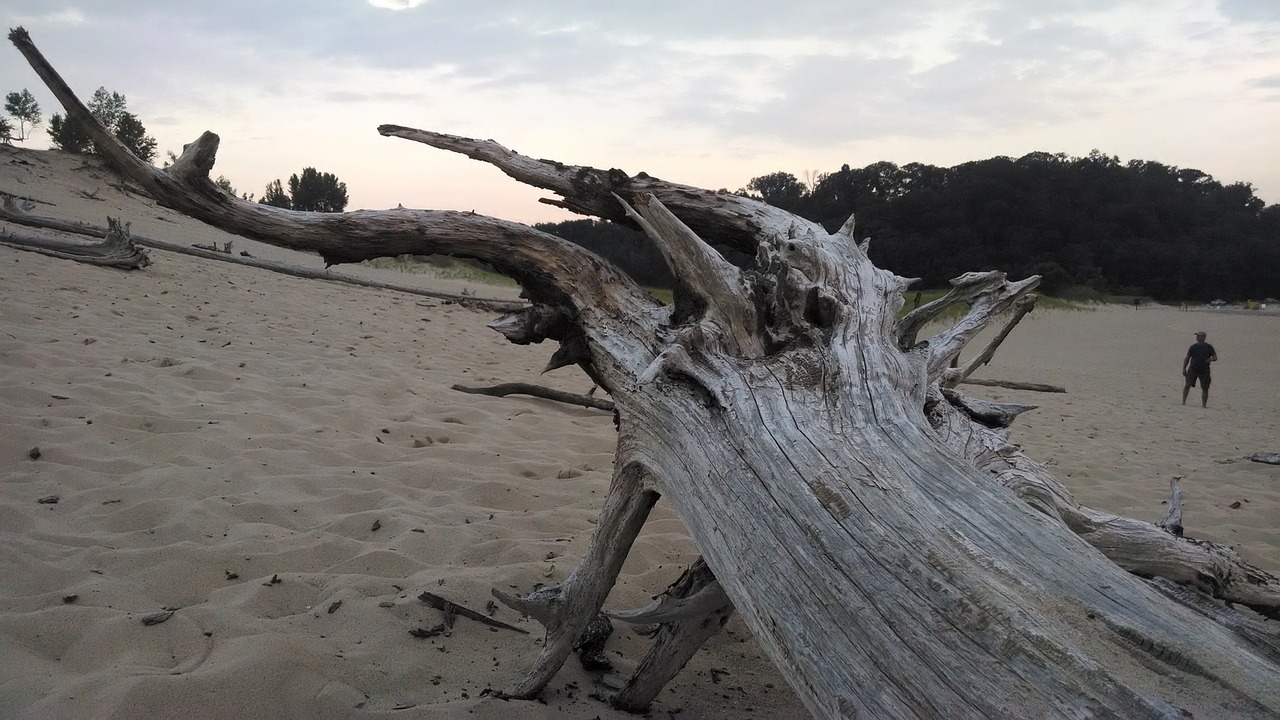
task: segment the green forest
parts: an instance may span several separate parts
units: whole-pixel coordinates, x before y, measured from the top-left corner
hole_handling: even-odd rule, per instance
[[[996,157],[946,168],[916,163],[901,166],[884,162],[817,175],[808,184],[783,171],[757,177],[738,191],[818,222],[833,232],[855,213],[859,237],[871,237],[870,254],[876,264],[904,276],[921,278],[921,288],[945,288],[950,279],[968,271],[1003,270],[1014,280],[1039,273],[1045,294],[1090,297],[1113,295],[1142,296],[1162,301],[1259,300],[1280,295],[1280,205],[1266,205],[1246,182],[1223,185],[1205,172],[1141,160],[1121,161],[1095,150],[1085,158],[1039,152],[1018,158]],[[672,280],[658,253],[638,231],[599,221],[579,220],[537,226],[608,257],[646,286],[668,287]]]

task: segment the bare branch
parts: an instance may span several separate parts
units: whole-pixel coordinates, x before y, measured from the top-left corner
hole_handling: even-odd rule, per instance
[[[717,583],[713,583],[686,597],[677,597],[665,594],[656,599],[649,605],[642,608],[605,612],[610,617],[635,625],[671,622],[693,618],[700,618],[730,602]]]
[[[1007,427],[1011,425],[1018,415],[1036,409],[1035,405],[1004,403],[999,403],[966,396],[951,389],[943,387],[942,393],[952,404],[965,412],[971,419],[988,427]]]
[[[515,394],[526,395],[589,408],[609,411],[613,411],[615,406],[612,401],[591,396],[565,392],[541,386],[524,383],[505,383],[489,387],[472,387],[456,384],[451,387],[457,391],[474,394],[479,394],[497,397],[504,397]]]
[[[1031,294],[1039,284],[1040,276],[1034,276],[1018,282],[1005,282],[1003,273],[970,273],[954,281],[955,290],[946,297],[966,297],[972,303],[970,312],[956,324],[929,339],[929,353],[927,372],[929,378],[942,380],[951,361],[969,341],[1019,300]],[[913,312],[899,323],[900,328],[907,324]],[[905,339],[900,330],[900,338]]]
[[[378,129],[381,134],[410,140],[457,153],[492,165],[520,182],[554,192],[564,199],[542,201],[582,214],[627,224],[631,223],[623,207],[614,198],[615,194],[634,206],[638,195],[652,194],[708,244],[726,246],[753,254],[760,237],[769,234],[770,227],[783,227],[798,220],[789,213],[751,198],[664,181],[642,172],[633,176],[619,169],[604,170],[547,160],[537,160],[508,149],[491,140],[481,140],[395,125],[382,125]]]
[[[644,712],[665,684],[679,672],[702,644],[709,638],[719,632],[734,612],[733,606],[701,556],[662,594],[661,599],[700,598],[707,601],[700,612],[674,621],[663,622],[656,631],[653,645],[628,682],[610,702],[616,707],[631,712]]]
[[[511,697],[528,698],[537,696],[566,660],[580,636],[597,616],[620,570],[630,548],[658,497],[656,492],[645,487],[650,480],[645,469],[636,463],[623,463],[620,457],[605,503],[583,559],[561,585],[539,589],[520,598],[494,588],[493,595],[503,603],[535,619],[547,628],[547,638],[537,664],[511,693]]]
[[[114,165],[124,168],[132,168],[135,172],[129,176],[150,193],[155,186],[155,174],[160,171],[138,159],[123,143],[98,122],[56,71],[36,48],[27,31],[22,26],[10,31],[8,38],[27,60],[33,69],[67,111],[68,119],[74,118],[90,136],[98,150]]]
[[[996,350],[1023,317],[1034,308],[1036,297],[1032,295],[1020,297],[1014,304],[1015,310],[1002,329],[977,355],[954,372],[947,373],[944,384],[948,387],[954,387],[965,380],[979,367],[986,364],[994,355]]]
[[[1036,392],[1055,393],[1066,393],[1067,391],[1065,387],[1042,383],[989,379],[983,379],[969,377],[960,382],[963,384],[981,386],[998,387]]]

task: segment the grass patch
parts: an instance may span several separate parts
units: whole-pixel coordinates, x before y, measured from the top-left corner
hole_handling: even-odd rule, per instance
[[[481,263],[474,261],[439,255],[406,255],[391,257],[384,257],[361,261],[363,265],[378,269],[414,274],[428,274],[441,279],[461,280],[484,284],[508,287],[513,287],[518,284],[512,279],[494,271]]]
[[[673,290],[668,288],[654,288],[650,287],[645,289],[646,291],[664,305],[670,305],[674,303]]]
[[[1036,309],[1068,311],[1087,311],[1095,309],[1090,305],[1103,304],[1107,304],[1106,301],[1081,301],[1072,299],[1040,295],[1036,303]]]

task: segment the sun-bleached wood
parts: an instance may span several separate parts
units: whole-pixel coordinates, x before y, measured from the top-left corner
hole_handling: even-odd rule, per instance
[[[668,681],[676,675],[705,641],[719,632],[734,612],[733,605],[703,559],[699,558],[651,606],[635,611],[614,611],[608,615],[632,623],[660,623],[655,631],[653,645],[628,681],[611,700],[612,706],[632,712],[644,712]]]
[[[378,281],[287,263],[192,246],[131,234],[132,243],[139,246],[261,269],[290,276],[388,290],[455,302],[473,307],[498,311],[519,309],[526,305],[522,302],[435,291],[428,289]],[[106,236],[110,229],[81,222],[34,214],[30,210],[30,205],[13,196],[0,193],[0,219],[32,227],[45,228],[78,235]]]
[[[937,718],[1113,717],[1152,718],[1268,716],[1280,713],[1280,667],[1271,632],[1194,593],[1194,601],[1149,583],[1081,538],[1109,532],[1151,568],[1217,573],[1182,556],[1169,568],[1153,554],[1183,547],[1177,537],[1158,545],[1120,519],[1082,511],[1050,476],[981,419],[989,412],[945,394],[968,366],[949,367],[969,341],[1033,296],[1038,279],[1009,282],[1000,272],[972,273],[956,279],[949,304],[963,298],[971,310],[957,323],[920,342],[926,313],[897,319],[909,281],[873,265],[849,223],[839,233],[746,198],[636,176],[525,158],[492,143],[383,125],[381,132],[473,154],[528,183],[552,189],[573,210],[642,226],[673,259],[683,287],[672,307],[661,307],[618,270],[591,254],[524,226],[465,213],[366,211],[330,216],[266,208],[220,193],[208,179],[218,138],[207,132],[166,172],[140,162],[96,125],[93,138],[121,171],[162,203],[219,227],[342,262],[389,254],[446,252],[483,259],[521,282],[534,307],[499,325],[516,342],[560,341],[563,363],[578,363],[614,398],[620,434],[614,486],[587,554],[567,581],[547,598],[505,598],[548,624],[547,648],[516,695],[536,695],[596,612],[657,492],[670,500],[732,605],[807,708],[818,717]],[[72,117],[91,124],[89,113],[19,29],[11,37]],[[1258,570],[1240,583],[1257,587],[1260,608],[1274,607],[1275,579]],[[749,268],[725,269],[715,246],[744,249],[756,259]]]
[[[494,588],[493,595],[501,602],[536,620],[546,628],[546,637],[542,651],[533,669],[517,687],[504,694],[510,697],[528,699],[538,695],[564,663],[589,625],[597,616],[616,579],[629,550],[659,495],[647,486],[646,472],[642,465],[619,462],[598,522],[591,536],[587,552],[565,581],[558,585],[538,589],[524,596],[515,596]]]
[[[0,243],[18,249],[94,265],[130,270],[143,268],[150,264],[151,260],[147,252],[131,236],[129,223],[108,217],[108,226],[96,234],[103,239],[88,242],[0,228]]]

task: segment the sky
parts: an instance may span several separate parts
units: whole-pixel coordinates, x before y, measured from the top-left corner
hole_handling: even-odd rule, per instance
[[[23,27],[65,80],[86,100],[99,85],[120,93],[158,143],[158,162],[209,129],[223,139],[213,176],[223,175],[240,191],[261,194],[267,183],[311,167],[336,174],[348,187],[351,209],[396,207],[469,210],[528,223],[576,217],[536,201],[548,193],[524,187],[489,166],[417,143],[377,135],[376,126],[387,123],[492,140],[531,156],[649,175],[712,189],[740,189],[755,177],[781,171],[808,181],[824,173],[883,161],[943,165],[1041,151],[1082,157],[1091,151],[1204,171],[1222,183],[1249,182],[1268,204],[1280,203],[1280,0],[788,0],[612,2],[608,0],[79,0],[0,0],[0,22]],[[61,109],[12,45],[0,49],[0,93],[29,88],[48,117]],[[35,149],[50,146],[42,130],[24,144]]]

